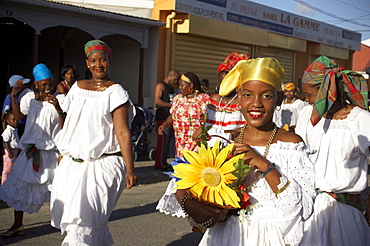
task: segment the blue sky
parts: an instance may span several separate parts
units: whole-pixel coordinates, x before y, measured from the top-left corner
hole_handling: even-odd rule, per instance
[[[336,26],[354,31],[360,32],[362,35],[362,41],[370,39],[370,0],[294,0],[248,0],[257,3],[281,10],[324,22]]]

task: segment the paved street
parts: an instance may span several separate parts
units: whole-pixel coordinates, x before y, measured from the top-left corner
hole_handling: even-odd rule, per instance
[[[135,163],[136,174],[139,178],[138,185],[129,190],[124,191],[115,208],[110,219],[109,227],[115,241],[115,245],[136,246],[162,246],[166,245],[171,246],[190,246],[197,245],[201,238],[201,234],[192,232],[190,227],[185,219],[174,218],[161,213],[155,210],[158,201],[163,194],[167,186],[169,180],[168,176],[153,168],[154,161],[140,161]],[[42,245],[60,245],[64,237],[58,230],[50,226],[49,215],[49,204],[44,204],[39,213],[35,214],[25,214],[24,222],[26,235],[2,240],[5,245],[27,246]],[[13,221],[13,210],[9,208],[2,202],[0,202],[0,233],[10,227]],[[367,197],[363,194],[363,204]],[[365,194],[370,190],[369,186],[364,193]]]
[[[169,178],[160,171],[153,169],[154,161],[135,163],[136,169],[136,174],[139,178],[139,184],[129,190],[125,190],[111,216],[109,226],[116,245],[135,246],[161,246],[165,245],[174,246],[188,246],[197,245],[201,237],[201,234],[192,232],[190,227],[185,219],[174,218],[161,213],[155,210],[158,201],[163,194],[167,186]],[[40,245],[60,245],[64,237],[58,230],[51,227],[49,219],[49,204],[44,204],[38,214],[25,214],[24,222],[26,235],[2,240],[5,245],[29,246]],[[2,202],[0,205],[0,230],[1,232],[7,229],[11,226],[13,219],[13,210],[9,208]]]

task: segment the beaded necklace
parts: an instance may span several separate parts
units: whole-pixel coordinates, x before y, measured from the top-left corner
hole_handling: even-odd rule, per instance
[[[266,158],[268,154],[270,146],[272,143],[277,133],[278,128],[277,127],[274,123],[274,128],[268,141],[264,152],[263,157]],[[255,169],[254,172],[254,176],[252,180],[245,185],[248,189],[252,187],[262,176],[262,173],[257,169]],[[240,132],[240,134],[238,138],[238,143],[242,143],[243,138],[246,126],[246,123],[242,128]]]

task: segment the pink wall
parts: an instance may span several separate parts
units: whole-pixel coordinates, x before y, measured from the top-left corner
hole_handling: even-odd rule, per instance
[[[366,69],[366,68],[370,67],[370,47],[366,45],[362,44],[361,45],[360,51],[355,51],[353,57],[353,63],[352,70],[357,71],[365,71]]]

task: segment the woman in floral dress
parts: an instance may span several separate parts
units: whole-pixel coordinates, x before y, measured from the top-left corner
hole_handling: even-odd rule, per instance
[[[199,79],[194,73],[188,72],[181,76],[179,81],[180,85],[180,94],[174,97],[170,111],[170,115],[162,125],[158,129],[158,133],[162,134],[163,130],[172,124],[175,132],[175,139],[176,155],[180,157],[182,156],[182,150],[190,150],[195,147],[195,143],[192,139],[193,133],[204,123],[204,115],[206,111],[206,107],[208,104],[210,99],[208,95],[201,92],[201,87]]]

